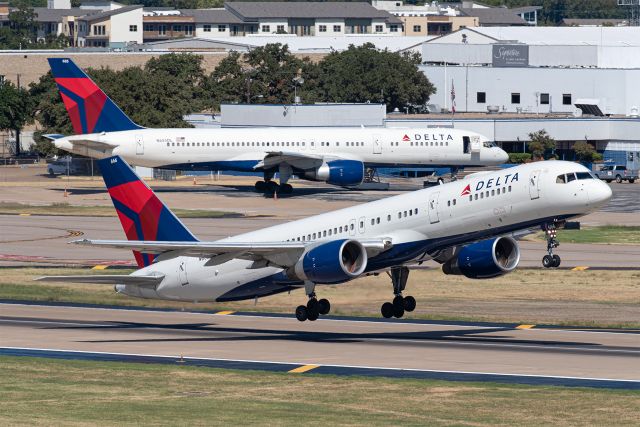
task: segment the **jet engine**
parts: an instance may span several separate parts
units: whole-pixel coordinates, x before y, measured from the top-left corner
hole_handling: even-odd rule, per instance
[[[294,266],[291,272],[297,278],[301,280],[307,280],[317,283],[340,283],[357,277],[363,273],[367,265],[368,258],[366,250],[361,243],[355,240],[342,239],[321,244],[312,248],[305,253],[303,255]]]
[[[492,278],[503,275],[515,269],[518,264],[520,257],[520,251],[517,243],[512,237],[498,237],[500,238],[485,240],[464,246],[451,258],[442,265],[442,269],[445,274],[460,275],[475,279],[483,279]]]
[[[311,171],[306,172],[304,176],[308,179],[319,181],[323,181],[333,185],[342,186],[348,186],[359,185],[364,180],[364,164],[356,160],[334,160],[325,163],[316,169]]]

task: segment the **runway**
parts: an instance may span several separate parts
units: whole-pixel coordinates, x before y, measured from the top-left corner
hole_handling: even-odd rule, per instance
[[[331,318],[302,323],[288,316],[223,313],[215,314],[175,311],[30,304],[1,304],[0,308],[1,354],[99,360],[115,360],[157,363],[180,363],[209,366],[282,371],[302,374],[322,373],[480,381],[640,389],[640,331],[539,328],[529,325],[477,324],[458,322],[402,321]]]

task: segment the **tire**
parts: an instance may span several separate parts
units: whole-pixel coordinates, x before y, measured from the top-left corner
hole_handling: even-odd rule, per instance
[[[559,267],[561,263],[561,259],[558,255],[554,255],[552,256],[553,262],[553,267]]]
[[[394,309],[400,309],[404,310],[404,304],[405,306],[404,299],[401,295],[396,295],[398,296],[395,296],[392,303],[394,307]]]
[[[52,169],[48,169],[48,174],[50,177],[54,177],[55,175],[55,174]]]
[[[396,318],[401,318],[404,316],[405,312],[404,308],[399,308],[395,306],[393,306],[393,316]]]
[[[279,186],[276,182],[272,181],[270,181],[266,183],[266,189],[265,191],[269,193],[274,193],[279,190]]]
[[[389,302],[385,302],[381,307],[381,313],[383,317],[388,319],[394,316],[394,305]]]
[[[284,184],[279,187],[279,192],[282,194],[291,194],[293,191],[293,187],[289,184]]]
[[[318,301],[319,311],[320,315],[325,315],[329,313],[331,308],[330,303],[327,299],[321,299]]]
[[[606,183],[610,183],[613,181],[609,179],[608,179],[604,181],[606,181]]]
[[[415,298],[411,296],[408,296],[404,298],[404,307],[405,311],[410,312],[414,311],[416,307],[416,302]]]
[[[627,181],[631,184],[633,184],[635,181],[635,179],[630,179]]]
[[[553,267],[554,263],[553,257],[549,255],[545,255],[542,260],[542,264],[544,268],[549,268]]]
[[[308,313],[306,307],[302,305],[301,305],[297,307],[295,311],[295,315],[297,319],[298,320],[302,322],[307,320],[308,316]]]
[[[617,175],[615,179],[616,183],[621,183],[622,181],[622,177],[619,175]]]
[[[319,317],[319,312],[317,311],[311,311],[307,310],[308,314],[307,320],[312,321],[314,321],[318,319]]]
[[[264,192],[266,189],[266,182],[264,181],[257,181],[254,186],[256,191],[260,192]]]

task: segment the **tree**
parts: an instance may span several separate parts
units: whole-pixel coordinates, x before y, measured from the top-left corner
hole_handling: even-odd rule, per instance
[[[556,145],[556,141],[548,135],[547,131],[543,129],[536,132],[529,133],[529,137],[530,141],[528,145],[529,151],[531,151],[533,158],[539,160],[544,158],[544,153],[551,150],[555,150]]]
[[[20,155],[20,131],[26,124],[32,122],[31,99],[27,90],[17,87],[11,82],[6,81],[0,84],[0,130],[11,130],[15,133],[16,141],[15,154]]]
[[[572,146],[578,160],[582,162],[591,162],[602,159],[602,156],[598,153],[592,145],[585,141],[578,141]]]
[[[421,61],[419,55],[393,53],[387,50],[381,51],[376,49],[370,42],[358,47],[351,45],[346,51],[329,53],[319,64],[318,92],[321,100],[331,102],[385,102],[388,111],[392,111],[396,108],[403,110],[409,107],[420,107],[426,104],[430,96],[435,92],[435,88],[417,66]]]

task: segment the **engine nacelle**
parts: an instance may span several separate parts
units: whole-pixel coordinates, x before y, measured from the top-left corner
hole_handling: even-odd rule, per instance
[[[367,265],[368,258],[366,250],[360,242],[353,240],[343,239],[325,243],[314,247],[304,254],[294,266],[293,271],[295,277],[301,280],[309,280],[315,283],[340,283],[357,277],[363,273]]]
[[[304,175],[309,179],[326,182],[333,185],[344,186],[359,185],[364,179],[364,165],[362,162],[355,160],[334,160],[325,163],[314,171],[308,172]]]
[[[445,274],[463,275],[469,278],[478,279],[484,279],[491,278],[503,275],[515,269],[518,264],[520,257],[520,251],[517,243],[512,237],[498,237],[500,238],[485,240],[462,247],[457,254],[442,265],[442,269]]]

